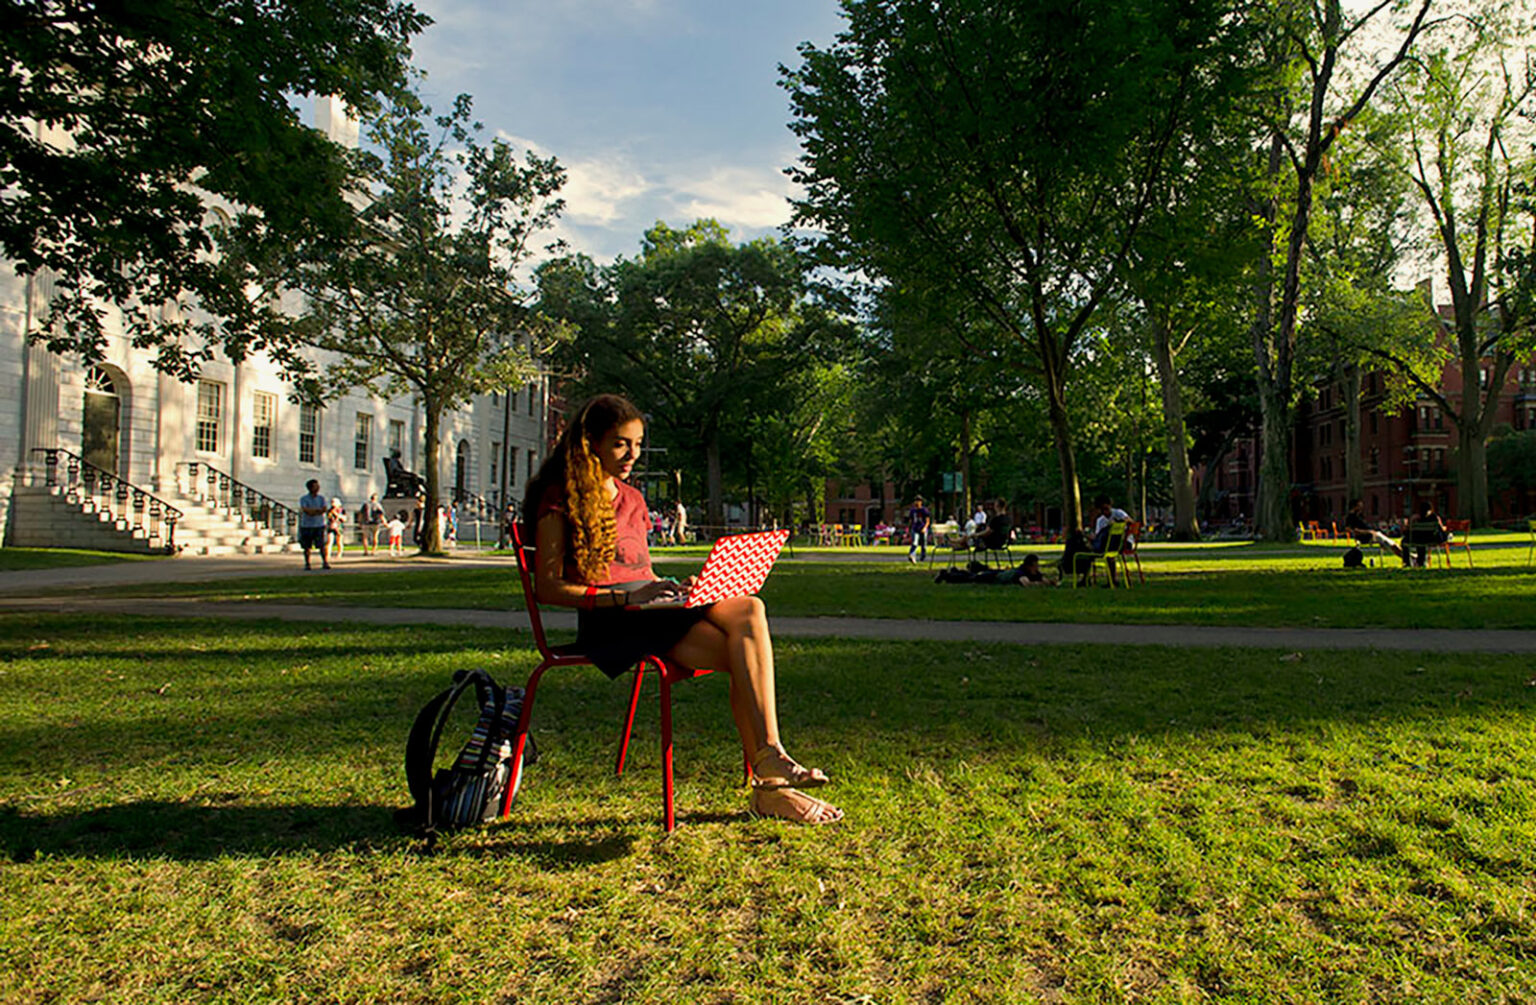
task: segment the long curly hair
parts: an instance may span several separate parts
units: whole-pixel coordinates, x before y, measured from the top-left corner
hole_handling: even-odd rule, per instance
[[[609,431],[633,420],[643,420],[643,414],[627,398],[609,393],[596,396],[581,406],[526,491],[524,506],[525,532],[531,541],[539,505],[550,486],[559,486],[567,518],[567,545],[583,581],[594,583],[606,578],[616,550],[616,530],[614,506],[604,490],[605,476],[594,448]]]

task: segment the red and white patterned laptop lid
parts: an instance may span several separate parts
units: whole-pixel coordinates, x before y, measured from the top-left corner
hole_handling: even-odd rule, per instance
[[[717,540],[707,558],[696,584],[684,600],[664,600],[637,606],[641,608],[668,607],[699,607],[729,598],[755,594],[760,589],[790,534],[788,529],[727,536]]]

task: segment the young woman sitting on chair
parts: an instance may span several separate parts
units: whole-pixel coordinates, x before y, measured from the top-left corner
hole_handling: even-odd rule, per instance
[[[773,653],[764,604],[755,596],[736,597],[698,608],[633,609],[678,591],[678,585],[658,578],[652,570],[647,543],[647,509],[642,495],[625,481],[639,455],[644,433],[643,416],[631,402],[617,395],[600,395],[583,406],[528,488],[524,509],[536,546],[535,585],[538,602],[578,608],[578,646],[603,672],[616,679],[649,652],[684,666],[724,671],[730,678],[730,708],[754,777],[750,808],[754,813],[809,824],[831,823],[842,818],[842,810],[801,790],[827,784],[826,774],[798,764],[782,747],[777,720]]]

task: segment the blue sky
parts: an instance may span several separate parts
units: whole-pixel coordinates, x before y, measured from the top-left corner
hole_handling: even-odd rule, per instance
[[[782,172],[798,156],[786,96],[777,85],[777,65],[797,65],[796,47],[802,40],[827,45],[842,25],[834,0],[417,0],[416,6],[436,21],[415,43],[416,64],[427,72],[423,93],[434,108],[445,109],[460,91],[474,95],[476,115],[488,131],[559,159],[570,174],[565,191],[567,207],[558,235],[599,260],[636,253],[643,231],[659,218],[679,227],[705,215],[718,218],[742,241],[774,230],[788,219],[789,182]]]

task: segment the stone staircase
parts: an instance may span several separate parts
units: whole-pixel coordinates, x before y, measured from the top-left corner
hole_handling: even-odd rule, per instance
[[[166,550],[166,526],[161,525],[154,534],[145,528],[133,526],[131,521],[115,517],[95,501],[72,495],[64,486],[39,484],[15,484],[10,501],[10,529],[5,544],[16,547],[55,547],[142,554],[163,554]]]
[[[184,513],[175,530],[175,544],[179,553],[185,555],[272,554],[299,550],[296,542],[289,535],[278,533],[222,508],[177,491],[161,492],[165,499]]]

